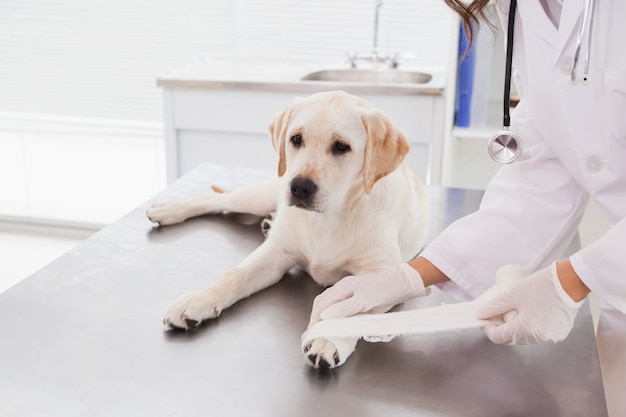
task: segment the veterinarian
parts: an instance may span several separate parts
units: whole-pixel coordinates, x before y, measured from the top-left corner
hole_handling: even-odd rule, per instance
[[[519,2],[515,16],[513,58],[513,79],[522,100],[512,113],[511,128],[523,143],[523,151],[517,160],[501,168],[488,186],[478,211],[452,224],[417,257],[406,264],[375,274],[347,277],[317,296],[310,321],[352,315],[399,303],[411,298],[427,294],[425,287],[436,285],[459,300],[474,299],[494,285],[499,293],[479,310],[478,317],[484,319],[499,316],[512,310],[517,313],[504,316],[504,324],[482,328],[490,341],[501,344],[525,344],[562,341],[569,334],[580,306],[591,291],[601,300],[597,339],[609,413],[613,417],[626,416],[626,397],[623,392],[626,382],[626,41],[626,3],[622,0],[600,0],[594,6],[590,26],[580,42],[580,29],[588,0],[526,0]],[[613,226],[603,236],[566,259],[561,257],[575,234],[589,198],[594,199]],[[468,23],[483,18],[482,10],[488,0],[468,2],[445,0]],[[496,271],[506,264],[519,264],[529,273],[526,278],[509,285],[496,285]],[[495,3],[504,28],[508,26],[509,1],[503,0]],[[575,65],[575,55],[579,44],[583,47]]]

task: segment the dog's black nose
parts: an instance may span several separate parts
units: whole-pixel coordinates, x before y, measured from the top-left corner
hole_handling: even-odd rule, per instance
[[[300,177],[296,177],[291,181],[290,186],[290,191],[293,198],[297,200],[304,201],[308,200],[314,196],[318,189],[317,185],[311,179],[307,178]]]

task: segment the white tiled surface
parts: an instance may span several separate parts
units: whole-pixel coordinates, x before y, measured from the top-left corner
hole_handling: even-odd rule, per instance
[[[4,223],[0,222],[0,292],[4,291],[48,264],[74,247],[91,235],[95,231],[74,229],[66,229],[51,227]]]

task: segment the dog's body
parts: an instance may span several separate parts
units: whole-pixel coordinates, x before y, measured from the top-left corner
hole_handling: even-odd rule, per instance
[[[371,272],[407,261],[416,255],[424,244],[429,216],[426,193],[421,183],[402,160],[408,151],[408,143],[402,134],[394,128],[386,117],[363,100],[342,92],[317,93],[305,99],[298,99],[276,117],[270,126],[272,142],[279,155],[278,175],[263,182],[228,193],[218,192],[198,199],[154,205],[148,212],[149,219],[161,225],[175,224],[197,215],[226,212],[246,213],[273,218],[263,226],[271,226],[265,241],[236,268],[228,272],[209,287],[183,297],[174,303],[165,315],[164,322],[169,328],[184,328],[218,316],[222,310],[239,300],[276,283],[293,267],[300,267],[322,286],[332,285],[345,276]],[[308,348],[307,357],[313,366],[335,367],[343,363],[354,349],[357,340],[317,340]]]

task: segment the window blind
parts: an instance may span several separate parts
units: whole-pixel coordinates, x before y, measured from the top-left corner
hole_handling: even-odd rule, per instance
[[[331,62],[344,61],[346,51],[368,53],[372,51],[375,1],[343,0],[19,0],[2,0],[0,4],[0,112],[24,113],[125,120],[158,121],[162,120],[161,93],[155,83],[156,78],[174,68],[192,64],[205,58],[268,59]],[[382,53],[413,53],[416,63],[445,66],[449,56],[451,13],[440,0],[386,0],[380,10],[378,47]]]

